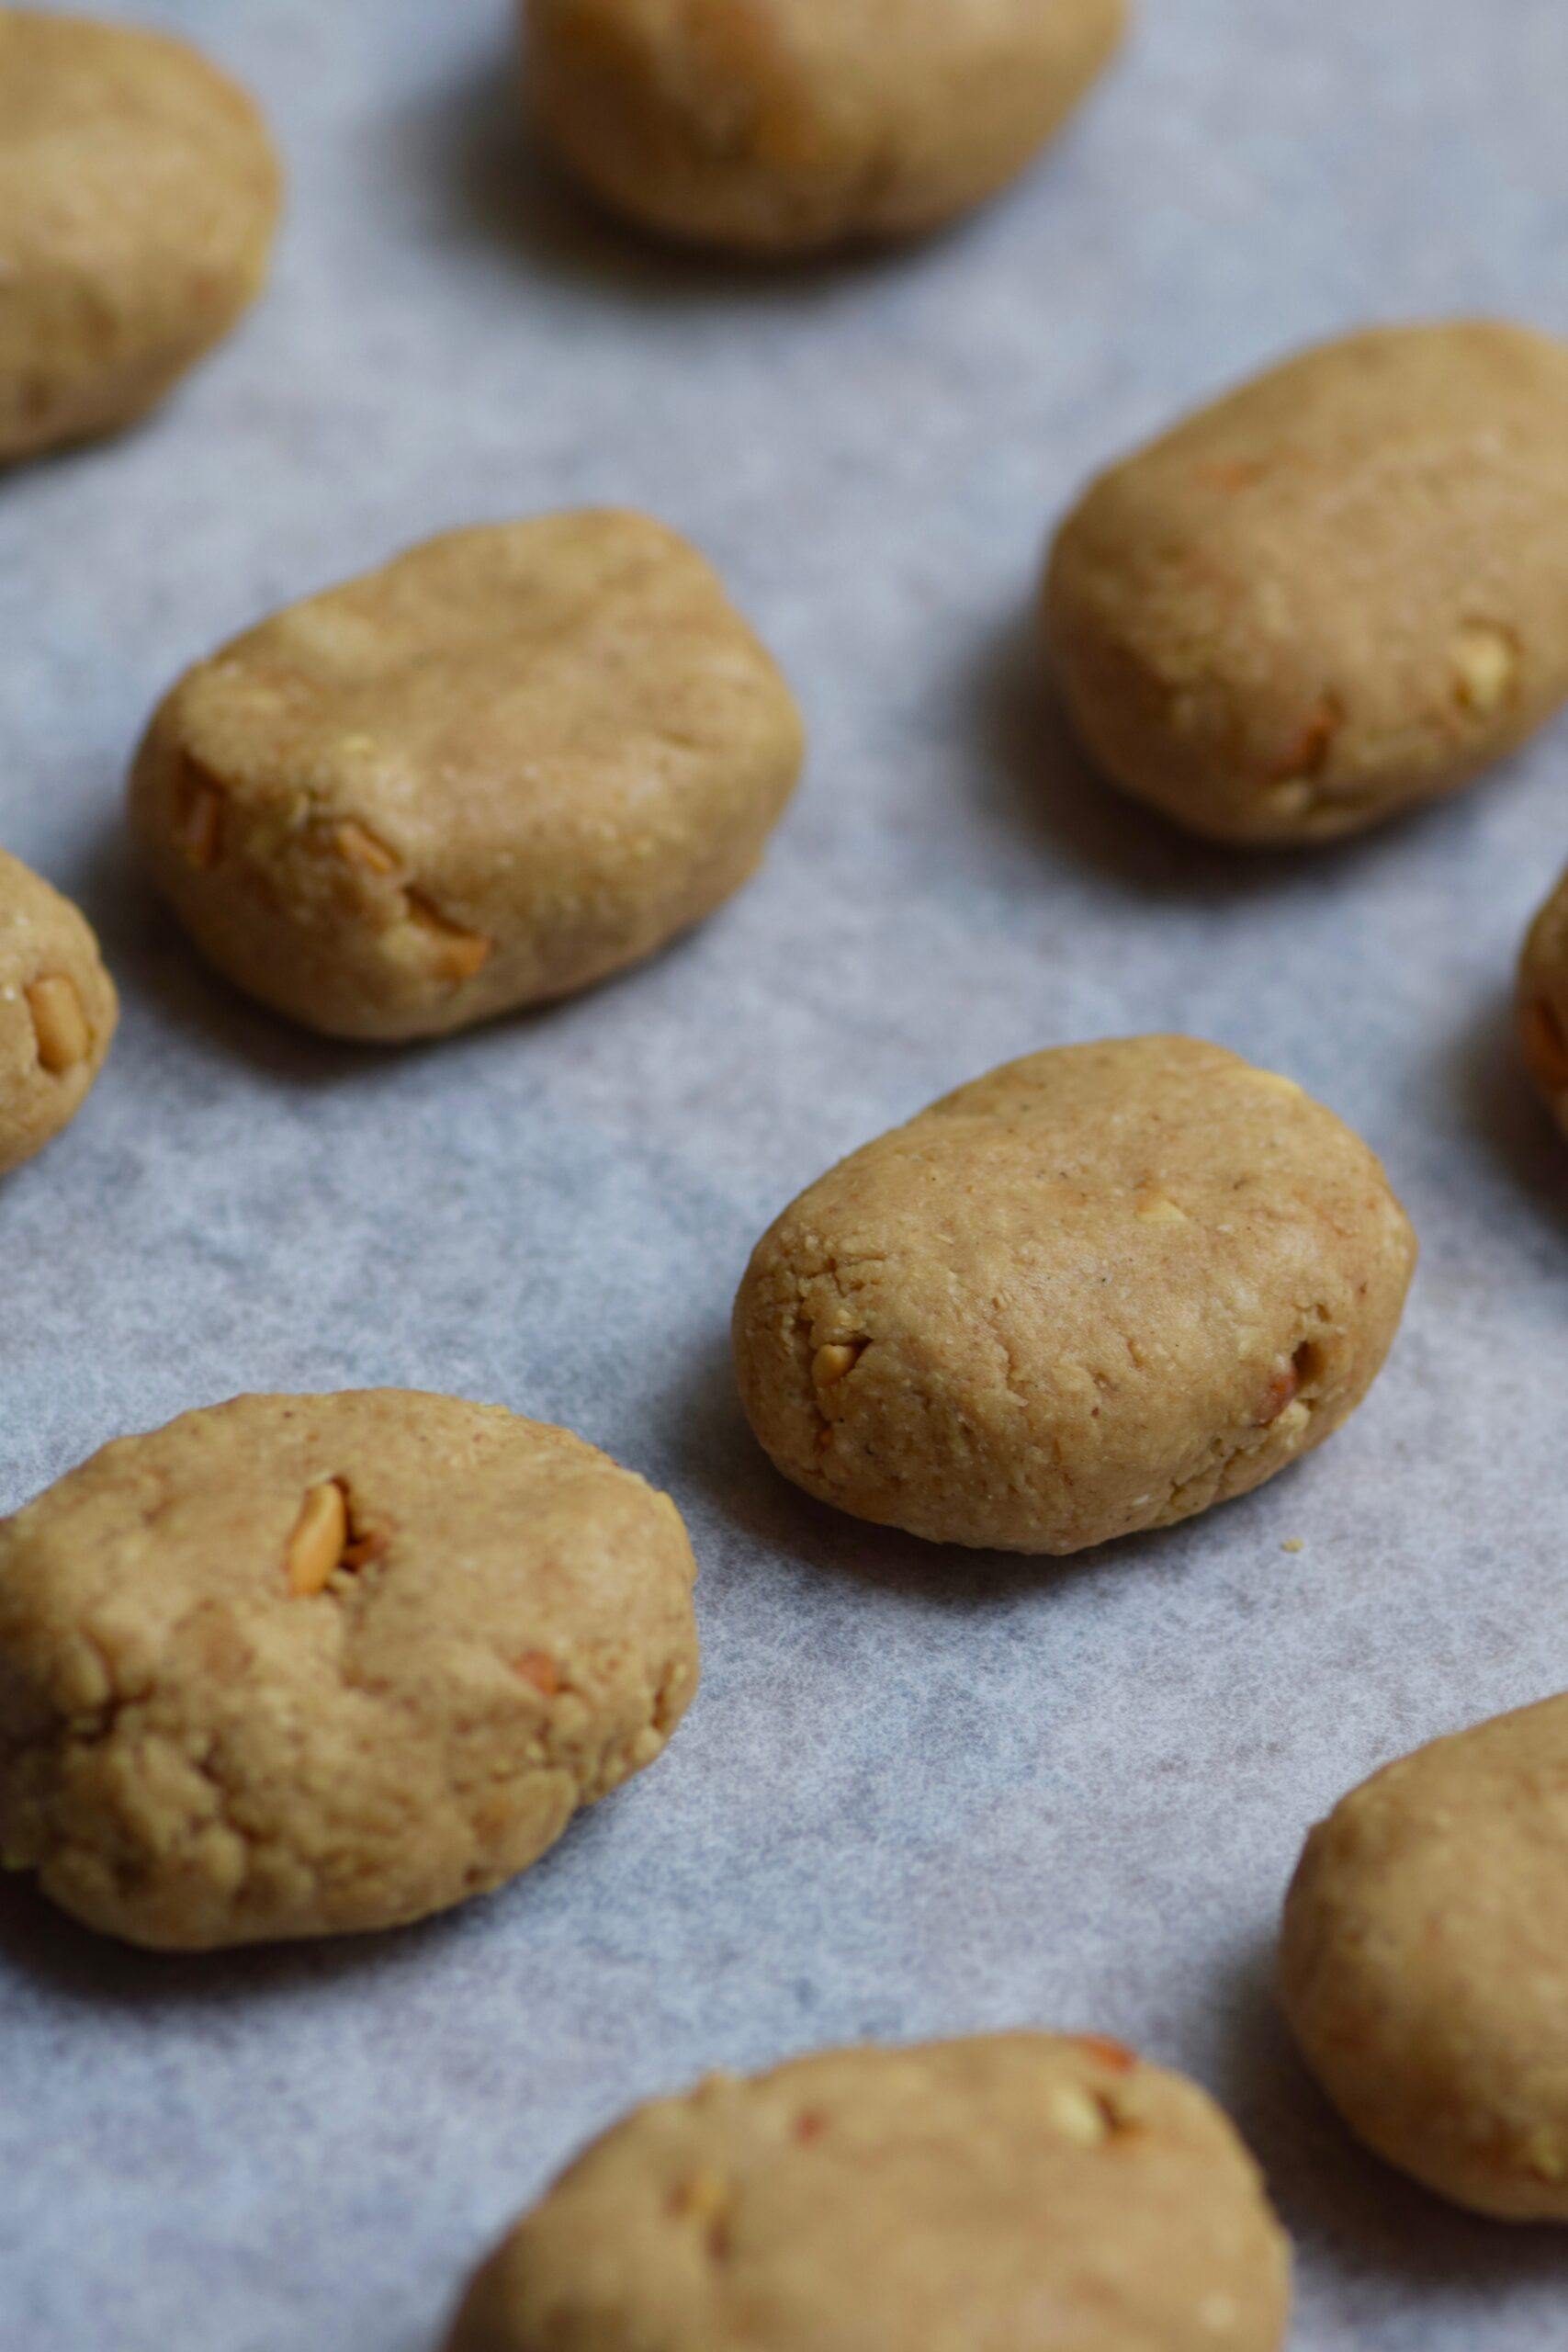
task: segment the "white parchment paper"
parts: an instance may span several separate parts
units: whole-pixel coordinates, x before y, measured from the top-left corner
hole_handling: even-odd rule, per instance
[[[464,1393],[568,1423],[674,1491],[703,1561],[704,1690],[669,1756],[500,1897],[396,1937],[193,1962],[145,1958],[78,1932],[18,1883],[0,1890],[0,2341],[8,2352],[428,2352],[469,2263],[585,2137],[641,2095],[827,2041],[1040,2022],[1109,2030],[1202,2079],[1250,2135],[1299,2246],[1301,2352],[1532,2352],[1568,2338],[1568,2247],[1448,2212],[1355,2150],[1290,2054],[1268,1992],[1276,1910],[1307,1824],[1376,1763],[1429,1736],[1568,1684],[1562,1461],[1568,1325],[1568,1160],[1515,1071],[1504,1006],[1519,933],[1568,853],[1568,735],[1562,729],[1459,804],[1337,853],[1245,864],[1187,843],[1086,775],[1036,687],[1025,619],[1044,534],[1089,469],[1289,345],[1374,318],[1485,308],[1568,328],[1568,14],[1557,0],[1152,0],[1127,61],[1027,187],[935,245],[879,263],[763,276],[658,254],[589,217],[526,162],[513,129],[506,8],[479,0],[164,0],[160,19],[205,41],[263,95],[289,157],[293,202],[272,295],[235,339],[140,432],[0,479],[0,838],[86,905],[125,994],[122,1037],[78,1125],[0,1192],[0,1511],[111,1437],[243,1389],[400,1383]],[[830,1516],[780,1482],[745,1432],[728,1371],[727,1311],[750,1243],[784,1201],[834,1158],[968,1076],[1053,1041],[1184,1026],[1296,1075],[1382,1149],[1422,1235],[1425,1262],[1397,1353],[1363,1414],[1305,1468],[1186,1529],[1056,1568],[931,1550]],[[445,526],[590,500],[640,503],[696,537],[780,655],[811,717],[812,769],[759,880],[704,930],[645,969],[567,1006],[424,1051],[355,1052],[294,1034],[209,978],[139,885],[119,824],[121,776],[151,703],[185,663],[260,614]]]

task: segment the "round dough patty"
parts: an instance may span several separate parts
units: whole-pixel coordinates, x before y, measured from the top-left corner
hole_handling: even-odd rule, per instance
[[[346,1037],[389,1040],[444,1032],[581,987],[641,958],[709,912],[750,876],[793,789],[804,749],[799,716],[783,679],[704,560],[680,537],[640,514],[591,510],[445,534],[356,581],[280,612],[186,674],[156,712],[131,779],[131,820],[155,880],[211,962],[246,990],[304,1024]]]
[[[1002,1067],[858,1151],[803,1193],[758,1244],[735,1305],[734,1346],[741,1395],[754,1430],[781,1470],[812,1493],[862,1517],[940,1541],[1036,1553],[1066,1554],[1138,1530],[1169,1524],[1255,1487],[1329,1436],[1364,1396],[1392,1342],[1415,1261],[1415,1238],[1373,1153],[1296,1086],[1216,1046],[1179,1036],[1151,1036],[1047,1051]]]
[[[1227,2120],[1198,2087],[1100,2039],[1018,2033],[902,2049],[857,2048],[808,2057],[751,2080],[717,2079],[635,2111],[574,2164],[477,2277],[450,2339],[451,2352],[1271,2352],[1284,2334],[1290,2257],[1252,2162]]]
[[[316,1396],[246,1396],[109,1445],[0,1527],[0,1854],[88,1925],[152,1947],[191,1949],[395,1926],[508,1880],[554,1844],[572,1815],[656,1758],[692,1697],[698,1672],[691,1549],[673,1503],[567,1431],[446,1396],[369,1390]]]
[[[527,88],[534,113],[560,155],[600,198],[642,224],[696,242],[769,254],[921,233],[991,196],[1020,173],[1080,100],[1120,42],[1127,0],[526,0]]]
[[[116,1031],[118,992],[101,962],[96,935],[77,909],[22,863],[0,850],[0,1175],[34,1155],[75,1115],[98,1073]]]
[[[109,430],[141,415],[233,323],[260,290],[281,203],[281,173],[263,123],[249,96],[196,51],[164,35],[68,16],[0,7],[0,461]]]
[[[1531,924],[1521,956],[1517,992],[1517,1025],[1527,1067],[1559,1126],[1568,1135],[1568,875],[1566,871]]]
[[[1382,2156],[1453,2201],[1502,2220],[1568,2222],[1568,1696],[1557,1697],[1434,1743],[1376,1773],[1312,1831],[1287,1901],[1280,1959],[1281,2003],[1306,2060],[1351,2128]]]

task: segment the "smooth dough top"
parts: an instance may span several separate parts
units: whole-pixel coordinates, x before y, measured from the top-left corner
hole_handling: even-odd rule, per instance
[[[751,872],[795,782],[804,743],[798,712],[779,673],[702,557],[679,536],[638,514],[588,510],[453,532],[415,548],[380,570],[277,614],[186,674],[157,712],[132,779],[132,817],[159,882],[213,962],[265,1001],[314,1027],[368,1038],[432,1034],[581,986],[642,956],[716,904]]]
[[[195,1948],[394,1925],[495,1885],[537,1858],[573,1814],[657,1757],[694,1692],[697,1672],[691,1548],[673,1504],[571,1434],[495,1408],[410,1391],[367,1391],[313,1396],[245,1396],[108,1446],[0,1527],[0,1852],[88,1924],[152,1946]]]
[[[567,159],[606,201],[669,233],[713,243],[774,253],[919,233],[988,197],[1015,175],[1071,110],[1115,50],[1126,23],[1126,0],[526,0],[528,90],[535,112]]]
[[[742,1396],[756,1432],[781,1469],[812,1492],[861,1516],[942,1541],[1059,1554],[1178,1520],[1256,1485],[1325,1437],[1358,1404],[1388,1351],[1415,1261],[1415,1238],[1373,1152],[1300,1088],[1216,1046],[1180,1036],[1150,1036],[1046,1051],[1000,1068],[855,1153],[803,1193],[760,1241],[735,1305],[735,1351]]]
[[[1288,2252],[1252,2163],[1225,2118],[1192,2083],[1141,2064],[1111,2041],[1020,2033],[902,2049],[861,2048],[814,2055],[752,2080],[713,2079],[686,2098],[661,2100],[632,2113],[572,2166],[478,2277],[451,2338],[457,2352],[1270,2352],[1282,2339],[1289,2292]]]
[[[260,287],[282,195],[280,168],[254,103],[231,80],[186,43],[154,32],[66,15],[0,7],[0,458],[124,422],[158,397],[174,376],[226,330]]]
[[[1375,2149],[1439,2193],[1501,2219],[1568,2221],[1568,1696],[1557,1697],[1438,1741],[1387,1767],[1346,1797],[1311,1835],[1288,1900],[1281,1952],[1282,2003],[1305,2055],[1348,2120]]]
[[[0,1175],[31,1157],[75,1114],[99,1071],[117,1028],[118,1001],[90,927],[77,909],[23,863],[0,851]]]

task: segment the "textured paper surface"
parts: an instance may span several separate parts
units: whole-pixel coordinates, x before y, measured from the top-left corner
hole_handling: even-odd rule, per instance
[[[8,2352],[427,2352],[468,2264],[585,2137],[641,2095],[825,2041],[1039,2021],[1109,2030],[1198,2075],[1249,2132],[1299,2245],[1302,2352],[1536,2352],[1568,2330],[1568,2246],[1450,2214],[1356,2153],[1291,2057],[1268,1994],[1276,1910],[1306,1825],[1351,1782],[1416,1741],[1568,1683],[1562,1504],[1568,1158],[1529,1101],[1506,1041],[1505,1000],[1519,933],[1568,851],[1568,736],[1562,730],[1461,803],[1337,854],[1245,864],[1184,843],[1085,776],[1034,686],[1025,619],[1045,529],[1089,470],[1192,401],[1301,340],[1370,319],[1483,307],[1568,327],[1562,123],[1568,22],[1560,0],[1147,0],[1136,49],[1040,175],[984,218],[912,256],[770,277],[658,255],[591,220],[525,167],[512,130],[507,13],[481,0],[191,0],[164,8],[263,94],[289,154],[294,197],[273,294],[236,339],[134,436],[0,481],[0,837],[87,906],[125,993],[124,1028],[102,1084],[72,1134],[0,1191],[0,1510],[18,1503],[110,1436],[243,1389],[399,1383],[461,1392],[567,1422],[674,1491],[703,1561],[704,1691],[667,1758],[501,1897],[394,1938],[196,1962],[139,1958],[72,1928],[21,1885],[0,1891],[0,2341]],[[1422,1235],[1425,1261],[1398,1352],[1363,1414],[1307,1467],[1186,1529],[1058,1568],[937,1552],[833,1518],[777,1480],[743,1430],[727,1364],[727,1311],[751,1241],[828,1161],[970,1075],[1043,1044],[1162,1025],[1209,1035],[1303,1080],[1382,1149]],[[147,709],[186,662],[265,610],[450,524],[582,501],[638,502],[696,536],[779,653],[812,719],[811,774],[757,883],[694,938],[583,1001],[432,1049],[383,1055],[312,1043],[209,981],[138,885],[119,826],[120,779]]]

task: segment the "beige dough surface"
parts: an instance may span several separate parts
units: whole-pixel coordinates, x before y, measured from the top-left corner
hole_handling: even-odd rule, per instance
[[[1287,1902],[1280,1969],[1284,2009],[1309,2064],[1352,2129],[1381,2154],[1441,2195],[1485,2214],[1517,2221],[1568,2221],[1568,1697],[1556,1697],[1434,1743],[1386,1768],[1346,1797],[1311,1834]]]
[[[1100,478],[1063,526],[1049,567],[1043,612],[1050,655],[1084,742],[1112,781],[1199,832],[1242,843],[1308,842],[1357,831],[1416,803],[1451,792],[1522,744],[1568,695],[1568,345],[1513,325],[1472,322],[1374,330],[1311,350],[1250,383]]]
[[[803,1193],[759,1242],[736,1302],[733,1341],[741,1396],[753,1429],[781,1471],[815,1495],[859,1516],[942,1542],[1060,1555],[1180,1520],[1257,1486],[1325,1440],[1360,1402],[1392,1344],[1416,1258],[1414,1235],[1371,1150],[1298,1087],[1216,1046],[1180,1036],[1148,1036],[1046,1051],[998,1069],[856,1152]]]
[[[1568,1135],[1568,875],[1566,871],[1530,926],[1521,956],[1517,991],[1517,1023],[1521,1047],[1531,1076],[1559,1126]]]
[[[562,158],[598,197],[640,223],[681,238],[768,254],[921,233],[990,197],[1021,172],[1077,105],[1121,41],[1127,0],[526,0],[526,92],[533,114]]]
[[[694,1693],[698,1673],[691,1549],[673,1503],[567,1431],[448,1397],[397,1390],[244,1397],[110,1444],[0,1527],[0,1854],[88,1925],[151,1947],[194,1949],[389,1927],[451,1905],[521,1872],[558,1838],[572,1815],[656,1758]]]
[[[24,864],[0,850],[0,1176],[34,1155],[76,1114],[99,1072],[118,1022],[117,991],[101,962],[96,935],[77,909]]]
[[[1289,2253],[1251,2160],[1225,2117],[1192,2082],[1140,2063],[1112,2041],[1023,2032],[901,2049],[865,2047],[812,2055],[750,2080],[721,2078],[634,2111],[574,2164],[478,2276],[450,2340],[449,2352],[1272,2352],[1283,2340],[1289,2298]]]
[[[641,958],[708,913],[750,876],[792,791],[804,752],[800,718],[785,684],[705,561],[676,534],[636,514],[592,510],[452,532],[417,547],[379,570],[282,611],[186,673],[157,710],[133,770],[130,819],[153,877],[208,958],[245,990],[306,1025],[345,1037],[390,1040],[441,1033],[582,987]]]
[[[66,15],[0,7],[0,462],[105,432],[140,416],[233,324],[261,289],[281,203],[281,172],[263,122],[248,96],[190,46],[159,33]]]

